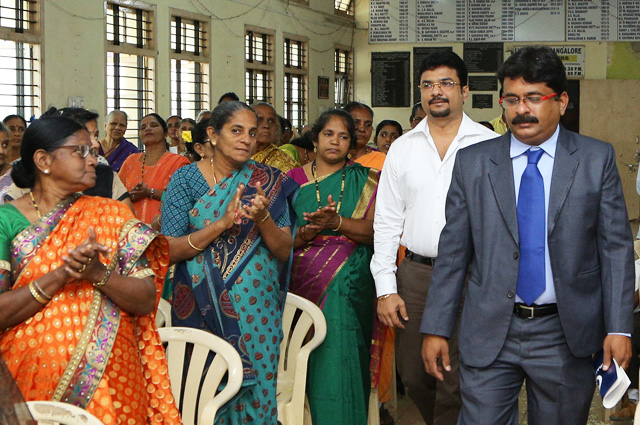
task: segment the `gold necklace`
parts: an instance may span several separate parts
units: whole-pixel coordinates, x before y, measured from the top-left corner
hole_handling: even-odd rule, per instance
[[[315,185],[318,205],[319,208],[322,208],[321,201],[320,191],[317,176],[317,171],[316,160],[314,160],[312,164],[312,175],[314,178]],[[342,175],[341,190],[338,203],[336,209],[336,214],[338,214],[340,210],[341,204],[343,197],[345,185],[346,169],[346,162],[342,169]]]
[[[213,186],[217,185],[218,182],[215,173],[213,161],[214,157],[212,156],[210,160],[210,164],[212,172],[213,178],[214,183]]]
[[[32,204],[36,211],[38,216],[41,219],[43,217],[36,202],[32,192],[29,192],[29,194],[31,198]]]

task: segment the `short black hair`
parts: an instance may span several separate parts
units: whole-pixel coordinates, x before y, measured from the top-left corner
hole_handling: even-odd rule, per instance
[[[515,79],[522,78],[526,82],[531,84],[540,83],[544,83],[559,95],[567,91],[567,81],[565,67],[561,60],[552,48],[545,46],[527,46],[517,51],[513,54],[503,63],[498,71],[497,76],[503,88],[505,78]]]
[[[34,121],[27,129],[24,134],[20,148],[21,158],[13,164],[11,175],[14,183],[21,188],[33,188],[35,184],[36,174],[36,168],[33,157],[34,154],[37,150],[42,149],[47,151],[64,144],[67,138],[79,131],[86,131],[80,123],[68,117],[54,116],[49,116]]]
[[[358,109],[364,109],[368,111],[373,119],[374,115],[373,110],[367,105],[363,103],[355,101],[354,101],[347,103],[343,108],[343,110],[350,114],[353,110]]]
[[[224,125],[231,121],[231,120],[236,113],[243,110],[247,110],[253,112],[256,116],[257,121],[257,115],[252,107],[242,102],[236,101],[232,101],[230,102],[224,102],[215,107],[208,122],[208,127],[212,127],[215,132],[219,134],[221,131]]]
[[[27,125],[27,122],[23,116],[15,114],[12,114],[7,116],[2,120],[3,124],[7,124],[8,121],[15,118],[20,119],[23,123],[26,129]]]
[[[225,99],[230,99],[233,101],[238,101],[240,100],[236,93],[234,92],[229,92],[225,93],[219,98],[218,103],[219,105]]]
[[[280,119],[280,125],[283,132],[285,128],[288,128],[290,131],[292,128],[292,124],[290,120],[286,118],[279,115],[278,114],[279,121]]]
[[[98,112],[91,111],[83,108],[71,107],[66,107],[61,109],[57,109],[52,106],[40,118],[48,117],[59,116],[71,118],[77,122],[81,125],[86,128],[86,123],[93,120],[98,120],[99,116]]]
[[[355,124],[353,119],[347,111],[340,109],[331,109],[322,113],[317,119],[313,125],[311,132],[312,136],[312,141],[318,141],[319,134],[333,117],[338,117],[344,120],[348,130],[351,139],[350,142],[350,149],[355,149],[357,145],[357,138]]]
[[[403,133],[403,129],[401,124],[394,120],[383,120],[377,125],[374,140],[375,141],[377,142],[378,135],[385,126],[390,125],[394,126],[398,132],[398,133],[400,137]]]
[[[425,57],[421,63],[419,69],[419,79],[421,78],[423,73],[441,67],[447,67],[455,70],[462,88],[468,84],[468,71],[465,63],[457,54],[450,50],[445,50],[437,50]]]
[[[414,121],[413,120],[417,113],[420,109],[424,111],[424,109],[421,102],[417,102],[412,108],[411,114],[410,117],[410,121]]]

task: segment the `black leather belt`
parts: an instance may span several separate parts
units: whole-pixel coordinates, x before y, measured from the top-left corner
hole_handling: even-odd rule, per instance
[[[537,305],[528,306],[524,304],[514,304],[514,314],[521,318],[528,319],[532,319],[536,318],[550,315],[555,314],[558,312],[557,304],[553,304]]]
[[[434,266],[436,258],[431,257],[427,257],[416,254],[407,249],[406,252],[406,258],[410,259],[411,260],[425,265]]]

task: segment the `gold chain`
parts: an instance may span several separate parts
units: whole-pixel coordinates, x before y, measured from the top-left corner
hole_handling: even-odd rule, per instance
[[[39,218],[41,218],[43,217],[36,202],[32,192],[29,192],[29,194],[31,198],[32,204],[36,211]]]

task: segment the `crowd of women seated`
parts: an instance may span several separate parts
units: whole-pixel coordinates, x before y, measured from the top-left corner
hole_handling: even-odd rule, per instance
[[[379,170],[361,165],[359,159],[383,163],[385,150],[403,131],[396,121],[382,121],[376,130],[374,149],[367,146],[372,130],[372,112],[365,104],[324,112],[307,131],[281,150],[299,166],[287,172],[252,159],[260,126],[259,115],[251,106],[235,100],[222,102],[198,123],[173,116],[166,121],[155,112],[141,118],[138,133],[142,151],[125,139],[127,115],[115,110],[105,118],[105,137],[98,141],[98,114],[78,108],[51,109],[29,125],[19,116],[9,116],[0,127],[0,330],[0,354],[26,400],[60,400],[81,406],[106,423],[181,423],[170,389],[165,356],[153,318],[161,295],[172,302],[172,324],[207,330],[227,340],[238,351],[243,363],[243,389],[217,413],[216,424],[277,423],[276,395],[282,309],[288,290],[317,303],[327,319],[327,339],[310,357],[307,391],[314,424],[366,424],[371,387],[377,383],[380,369],[371,340],[382,329],[374,322],[375,288],[369,269],[373,238],[373,218]]]

